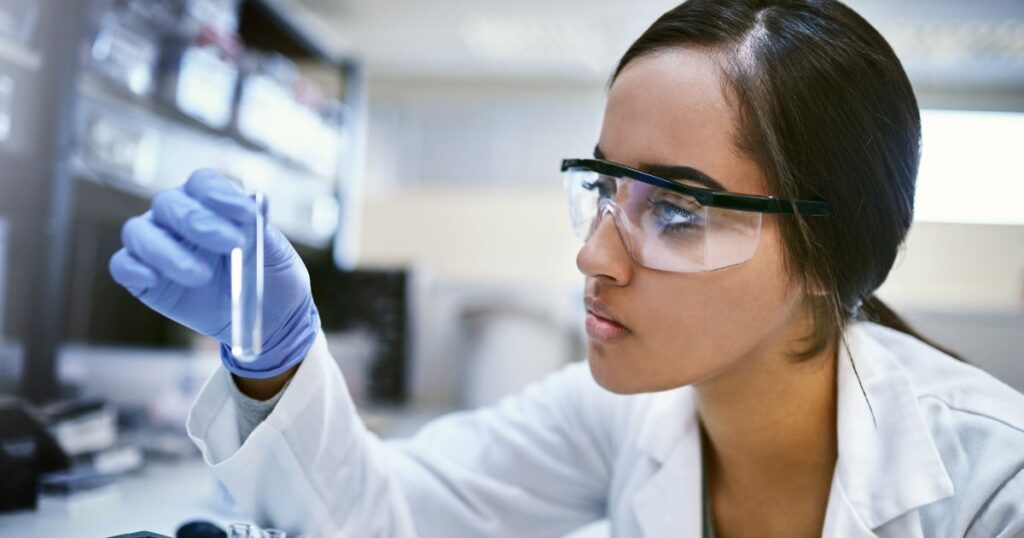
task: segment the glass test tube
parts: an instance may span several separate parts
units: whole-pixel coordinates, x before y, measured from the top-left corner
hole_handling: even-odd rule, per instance
[[[245,523],[233,523],[228,526],[227,538],[251,538],[252,530],[252,525]]]
[[[252,195],[257,207],[256,216],[252,228],[245,231],[245,243],[243,247],[235,247],[230,254],[231,294],[231,312],[232,334],[231,353],[236,359],[245,362],[254,360],[261,352],[262,340],[262,313],[264,274],[264,218],[263,214],[264,196],[260,191]]]

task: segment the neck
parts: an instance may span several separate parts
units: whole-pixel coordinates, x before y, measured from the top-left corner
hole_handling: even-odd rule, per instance
[[[709,439],[709,468],[712,480],[719,492],[768,491],[798,495],[818,494],[823,489],[827,495],[836,458],[836,347],[831,344],[817,356],[798,362],[789,357],[794,345],[807,329],[805,323],[793,323],[791,327],[758,349],[758,354],[740,361],[737,366],[695,386],[700,419]]]

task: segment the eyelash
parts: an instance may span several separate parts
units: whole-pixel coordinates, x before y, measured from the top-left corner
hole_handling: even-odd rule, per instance
[[[657,223],[658,233],[675,233],[687,230],[697,229],[702,227],[703,223],[698,215],[666,200],[654,198],[648,198],[647,203],[648,207],[654,212],[667,212],[674,216],[681,217],[685,221],[665,224]],[[611,195],[609,186],[601,180],[590,181],[583,183],[583,187],[588,190],[597,191],[599,198],[605,198]]]
[[[607,190],[607,186],[603,184],[599,179],[598,181],[588,182],[583,184],[583,187],[588,190],[597,190],[599,197],[603,198],[608,196],[608,193],[602,191],[602,189]]]
[[[655,211],[660,210],[666,210],[677,216],[683,217],[686,221],[677,223],[663,224],[658,223],[659,233],[667,230],[673,232],[701,227],[699,216],[691,212],[667,201],[651,198],[647,200],[648,206]]]

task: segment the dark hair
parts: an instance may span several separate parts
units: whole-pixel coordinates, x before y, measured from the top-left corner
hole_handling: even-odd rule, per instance
[[[872,294],[888,276],[912,221],[915,184],[920,156],[920,115],[915,95],[903,67],[887,41],[866,21],[843,3],[833,0],[690,0],[665,13],[632,44],[615,68],[612,83],[629,63],[641,56],[682,48],[705,50],[720,60],[728,88],[727,97],[736,99],[740,116],[736,144],[762,167],[771,193],[786,199],[824,199],[830,204],[831,218],[779,218],[787,266],[807,289],[821,290],[822,294],[808,293],[806,300],[814,327],[798,357],[812,357],[840,338],[846,325],[852,317],[868,318],[926,341]]]

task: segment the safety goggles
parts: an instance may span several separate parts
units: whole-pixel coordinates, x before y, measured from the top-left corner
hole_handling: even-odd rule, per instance
[[[630,257],[639,264],[652,269],[675,272],[704,272],[737,265],[752,259],[757,248],[763,213],[827,216],[829,212],[826,202],[804,200],[792,201],[766,196],[739,194],[693,186],[600,159],[564,159],[561,168],[568,197],[571,221],[576,234],[586,243],[606,213],[611,215]],[[691,178],[680,178],[681,181],[708,182],[706,177],[693,169]]]

